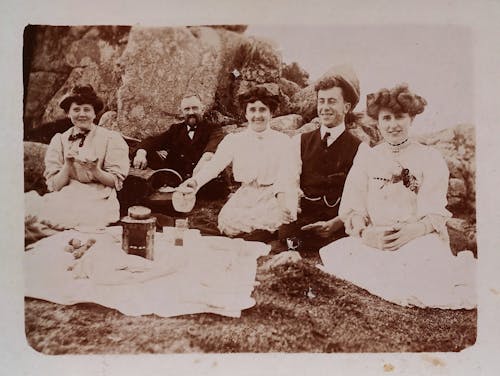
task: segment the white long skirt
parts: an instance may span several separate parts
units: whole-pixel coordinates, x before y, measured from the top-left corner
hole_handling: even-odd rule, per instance
[[[57,226],[68,229],[80,226],[102,227],[119,220],[119,204],[115,189],[101,184],[93,183],[82,183],[76,180],[71,180],[69,184],[65,186],[59,191],[48,193],[42,196],[38,195],[36,191],[30,191],[25,194],[25,214],[37,217],[39,221],[45,221]]]
[[[255,230],[266,230],[274,233],[283,222],[283,214],[273,190],[273,186],[261,186],[250,184],[248,185],[242,185],[229,199],[220,211],[218,219],[218,227],[221,232],[229,236],[235,236],[244,233],[249,233]]]
[[[455,257],[451,252],[448,244],[440,239],[438,235],[434,233],[415,239],[396,251],[384,251],[366,246],[362,242],[360,238],[349,237],[338,240],[320,249],[320,255],[324,266],[323,270],[338,277],[365,289],[369,292],[391,302],[404,306],[430,307],[448,309],[471,309],[476,307],[476,296],[475,281],[477,261],[470,251],[462,251]]]

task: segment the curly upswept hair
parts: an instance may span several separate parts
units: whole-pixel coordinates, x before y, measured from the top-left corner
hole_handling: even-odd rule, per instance
[[[279,105],[280,101],[279,95],[271,92],[269,89],[262,85],[258,85],[243,93],[238,96],[238,101],[242,112],[244,113],[248,104],[253,103],[260,100],[264,104],[270,109],[271,114],[275,113]]]
[[[356,94],[346,82],[340,78],[331,76],[329,76],[322,79],[316,83],[314,88],[317,96],[319,90],[328,90],[334,87],[338,87],[342,89],[342,93],[345,101],[351,103],[351,111],[358,102]]]
[[[378,115],[381,109],[385,108],[390,110],[396,114],[408,113],[412,117],[423,112],[427,102],[424,98],[411,92],[408,87],[408,84],[404,83],[390,89],[384,88],[375,93],[369,94],[367,96],[367,115],[374,119],[378,119]]]

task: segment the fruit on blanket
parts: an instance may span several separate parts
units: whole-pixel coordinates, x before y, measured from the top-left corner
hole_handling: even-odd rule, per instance
[[[69,241],[69,245],[70,245],[74,248],[80,248],[82,246],[82,242],[78,239],[73,238]]]
[[[68,252],[72,252],[73,255],[75,259],[77,259],[81,258],[86,251],[96,243],[96,240],[92,238],[88,239],[82,246],[82,242],[79,239],[73,238],[69,241],[69,244],[65,247],[65,251]]]
[[[73,255],[76,260],[77,259],[81,258],[84,254],[87,249],[85,248],[87,247],[81,247],[77,249],[73,252]]]
[[[96,240],[92,238],[91,238],[89,239],[88,239],[85,245],[89,248],[96,243]]]

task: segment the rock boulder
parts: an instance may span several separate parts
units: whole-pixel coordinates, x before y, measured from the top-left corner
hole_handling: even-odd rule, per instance
[[[317,115],[317,99],[313,84],[306,87],[298,91],[291,99],[291,108],[294,113],[300,114],[303,118],[305,122],[309,122],[313,120]]]
[[[431,134],[421,135],[417,137],[418,141],[426,145],[433,146],[441,152],[447,163],[450,172],[450,176],[448,196],[450,210],[457,216],[461,216],[465,214],[475,214],[475,194],[476,196],[475,183],[476,170],[475,163],[475,133],[473,125],[457,125],[459,126],[442,130]]]
[[[273,118],[270,123],[271,129],[277,130],[290,135],[296,134],[296,130],[297,130],[303,125],[303,121],[301,116],[296,114],[289,114],[291,115],[286,115]]]
[[[24,192],[34,190],[41,194],[47,193],[47,189],[43,175],[45,167],[44,162],[45,154],[48,146],[45,144],[34,142],[24,142],[23,147],[24,145]]]
[[[28,88],[28,99],[25,111],[25,119],[32,117],[32,127],[37,127],[41,124],[54,121],[64,116],[64,112],[59,107],[60,99],[76,84],[91,83],[104,100],[106,109],[116,109],[116,92],[121,82],[120,74],[116,69],[115,63],[123,51],[129,27],[115,27],[95,26],[91,27],[43,27],[36,38],[42,38],[33,53],[32,74],[30,78],[30,86],[36,85]],[[37,86],[43,83],[42,79],[49,76],[55,80],[49,83],[51,90],[46,93],[48,97],[41,100],[32,99]],[[33,85],[31,78],[34,73],[39,75],[34,77]],[[57,56],[53,56],[54,51],[60,52]]]
[[[179,107],[182,97],[187,93],[197,93],[208,108],[213,106],[224,65],[224,56],[220,32],[231,33],[226,31],[206,27],[186,28],[156,28],[132,27],[127,46],[119,64],[124,67],[123,82],[118,92],[118,126],[125,135],[141,138],[158,133],[166,129],[173,123],[179,120]]]
[[[279,85],[282,91],[287,97],[292,98],[295,94],[301,90],[301,88],[299,85],[292,81],[288,80],[284,78],[280,78],[278,81],[278,85]]]

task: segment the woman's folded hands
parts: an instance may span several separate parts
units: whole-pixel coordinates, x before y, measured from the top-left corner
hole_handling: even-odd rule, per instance
[[[409,242],[421,236],[425,235],[426,231],[425,225],[421,222],[414,222],[412,223],[400,223],[393,226],[391,228],[385,227],[370,226],[361,231],[361,237],[365,245],[387,251],[395,251]]]

